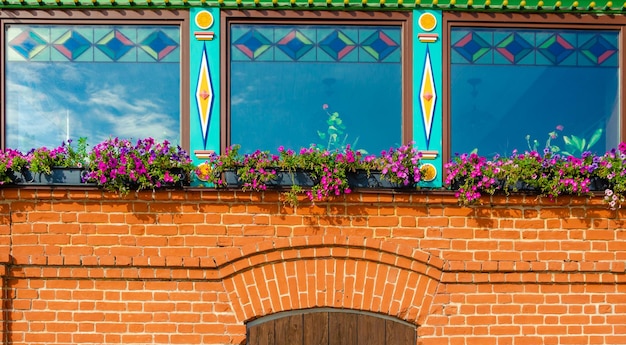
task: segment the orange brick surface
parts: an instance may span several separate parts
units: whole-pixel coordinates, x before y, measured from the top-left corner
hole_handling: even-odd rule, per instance
[[[0,328],[3,344],[245,344],[246,322],[279,312],[320,307],[360,310],[386,315],[416,325],[419,345],[458,344],[626,344],[626,240],[625,211],[608,211],[596,198],[575,197],[555,202],[522,195],[486,198],[474,207],[459,207],[448,192],[391,193],[359,192],[328,202],[285,207],[276,191],[259,194],[204,189],[131,194],[123,198],[96,190],[4,189],[0,189],[0,285],[3,292]]]

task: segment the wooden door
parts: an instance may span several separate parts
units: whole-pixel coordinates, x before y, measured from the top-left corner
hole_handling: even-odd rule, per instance
[[[324,309],[320,310],[313,309],[304,311],[281,313],[253,321],[248,326],[248,345],[416,345],[416,327],[410,324],[374,314],[353,311]]]

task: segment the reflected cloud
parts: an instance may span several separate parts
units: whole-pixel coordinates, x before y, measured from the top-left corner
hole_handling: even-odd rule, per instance
[[[6,80],[7,146],[25,150],[40,146],[57,146],[67,138],[87,137],[92,144],[114,136],[137,139],[151,136],[158,140],[169,140],[178,144],[180,133],[180,98],[178,90],[180,84],[178,67],[165,68],[156,64],[135,64],[133,70],[112,64],[34,63],[10,63]]]

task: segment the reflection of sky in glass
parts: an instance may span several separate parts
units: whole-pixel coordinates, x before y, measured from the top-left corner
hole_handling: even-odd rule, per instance
[[[346,127],[345,132],[348,136],[346,142],[352,144],[357,138],[356,149],[363,149],[370,153],[378,153],[382,150],[401,143],[401,64],[376,64],[266,63],[232,63],[231,90],[232,144],[241,144],[244,151],[259,149],[275,151],[280,145],[296,149],[320,142],[317,131],[327,132],[327,113],[322,108],[323,104],[329,104],[329,111],[339,113]]]
[[[619,86],[618,33],[614,31],[574,30],[516,30],[508,28],[492,29],[456,28],[451,31],[452,50],[451,55],[451,150],[453,154],[478,150],[481,155],[509,154],[515,149],[522,151],[530,149],[526,137],[532,142],[537,139],[539,151],[544,148],[551,132],[555,132],[559,136],[549,143],[565,150],[564,135],[588,139],[600,128],[604,134],[591,150],[600,153],[616,146],[619,141]]]
[[[359,26],[265,25],[233,25],[231,29],[230,118],[231,144],[240,144],[244,153],[257,149],[275,151],[280,146],[296,149],[314,144],[326,148],[328,141],[318,137],[318,131],[328,133],[327,112],[338,112],[345,126],[343,141],[354,148],[374,153],[402,144],[402,67],[400,62],[401,46],[401,30],[396,27]],[[324,104],[328,104],[328,110],[323,109]],[[378,56],[380,63],[372,56]]]
[[[6,146],[26,150],[41,146],[55,147],[68,138],[87,137],[88,141],[93,144],[115,136],[134,139],[153,137],[158,140],[166,139],[176,143],[180,143],[180,63],[102,62],[39,62],[7,61],[6,66]]]
[[[574,135],[589,139],[596,128],[603,128],[605,133],[599,142],[593,147],[594,151],[601,152],[616,146],[618,142],[619,93],[617,68],[526,66],[462,65],[453,65],[451,71],[451,140],[453,153],[470,152],[477,147],[482,155],[510,154],[514,148],[522,151],[527,150],[526,136],[539,141],[539,149],[544,149],[549,132],[555,131],[557,125],[565,127],[559,135]],[[558,137],[552,144],[563,145],[562,137]]]

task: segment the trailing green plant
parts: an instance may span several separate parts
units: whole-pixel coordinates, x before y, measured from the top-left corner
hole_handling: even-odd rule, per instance
[[[499,192],[506,194],[520,190],[531,191],[536,194],[554,199],[562,195],[592,195],[590,191],[605,188],[605,200],[611,209],[619,208],[626,198],[626,144],[622,143],[617,150],[612,150],[601,157],[586,150],[580,157],[560,155],[545,147],[542,155],[536,151],[520,153],[514,152],[511,156],[505,157],[497,156],[491,159],[474,154],[458,155],[445,165],[446,171],[445,185],[449,188],[456,190],[455,194],[460,204],[467,205],[477,202],[482,195],[492,195]]]
[[[268,151],[263,151],[257,150],[251,154],[245,154],[237,171],[238,177],[243,184],[243,191],[252,190],[257,191],[266,190],[269,182],[276,179],[277,175],[278,156],[272,154]]]
[[[342,150],[327,150],[313,146],[296,151],[280,146],[276,155],[266,151],[256,151],[251,154],[242,155],[239,153],[240,145],[232,145],[222,155],[214,154],[196,169],[196,175],[218,187],[227,186],[224,176],[227,171],[235,172],[243,190],[265,191],[268,185],[277,185],[276,180],[279,176],[290,175],[292,183],[282,194],[286,203],[296,205],[301,196],[311,201],[315,202],[350,193],[352,189],[349,183],[348,174],[363,170],[369,173],[374,170],[382,172],[383,178],[403,186],[415,185],[421,180],[420,163],[421,155],[412,144],[384,151],[380,157],[372,156],[363,156],[362,152],[353,150],[349,144]],[[304,187],[296,180],[304,171],[310,184]]]
[[[597,163],[598,167],[595,174],[603,180],[606,184],[604,199],[611,209],[618,209],[623,205],[626,199],[626,143],[622,142],[619,145],[617,149],[613,149],[606,153],[598,159]]]

